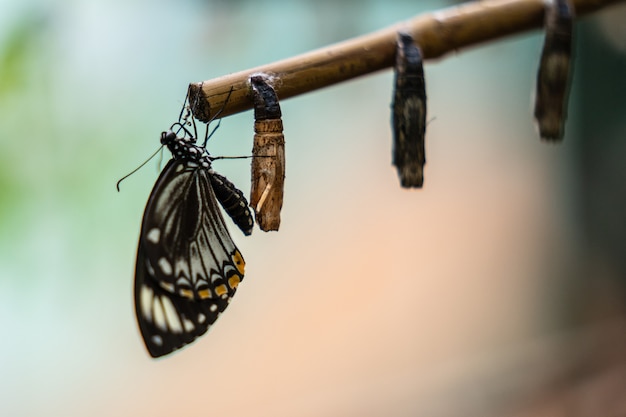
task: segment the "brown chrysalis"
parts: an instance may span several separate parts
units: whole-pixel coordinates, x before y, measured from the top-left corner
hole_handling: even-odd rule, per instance
[[[534,114],[537,121],[541,138],[553,141],[559,141],[563,138],[565,121],[567,117],[567,107],[570,76],[572,63],[571,58],[573,22],[574,13],[573,8],[569,0],[553,0],[546,5],[545,18],[545,28],[546,34],[537,77],[535,104]]]
[[[426,97],[422,54],[420,49],[408,33],[399,32],[397,46],[395,70],[395,84],[392,121],[393,129],[393,164],[396,166],[402,187],[409,188],[421,188],[423,184],[423,169],[425,162],[425,146],[424,142],[426,123]]]
[[[280,212],[282,207],[285,171],[285,159],[283,127],[281,116],[281,111],[277,96],[274,90],[265,80],[263,76],[257,75],[250,78],[254,108],[255,121],[254,126],[255,133],[252,154],[251,205],[255,210],[257,222],[262,231],[278,230],[280,225]]]

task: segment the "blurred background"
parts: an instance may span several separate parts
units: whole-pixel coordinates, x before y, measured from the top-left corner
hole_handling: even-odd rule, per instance
[[[142,211],[161,166],[157,157],[115,189],[115,183],[157,150],[160,133],[178,118],[188,84],[282,59],[382,28],[421,13],[454,5],[452,1],[281,1],[1,0],[0,5],[0,392],[0,415],[5,416],[427,416],[614,416],[626,414],[626,288],[626,77],[626,7],[615,6],[577,22],[575,67],[564,144],[556,146],[540,142],[532,117],[531,98],[544,35],[534,31],[454,53],[425,65],[428,100],[427,161],[423,191],[402,190],[391,162],[390,109],[393,75],[390,70],[282,102],[287,154],[287,176],[281,231],[244,237],[234,226],[229,229],[247,262],[246,277],[230,307],[205,336],[186,349],[159,361],[148,358],[134,319],[131,288]],[[250,155],[254,117],[248,112],[224,119],[209,145],[212,155]],[[249,194],[249,160],[221,160],[213,167]]]

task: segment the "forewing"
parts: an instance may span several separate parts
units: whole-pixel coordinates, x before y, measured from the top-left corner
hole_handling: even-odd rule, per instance
[[[145,210],[138,250],[135,281],[135,299],[137,319],[146,345],[152,356],[162,356],[189,343],[206,331],[228,304],[244,274],[244,263],[243,258],[231,239],[219,210],[211,184],[209,171],[192,162],[180,160],[171,160],[164,169],[152,192]]]

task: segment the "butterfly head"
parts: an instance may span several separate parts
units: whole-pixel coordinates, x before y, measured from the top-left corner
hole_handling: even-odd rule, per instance
[[[170,130],[161,133],[161,144],[167,147],[170,151],[174,159],[189,161],[208,169],[210,168],[212,159],[208,154],[205,148],[200,146],[195,145],[195,140],[193,137],[189,138],[185,137],[178,137],[176,133]]]
[[[173,131],[169,130],[161,133],[161,137],[160,140],[161,144],[169,147],[169,145],[173,144],[177,139],[176,135]]]

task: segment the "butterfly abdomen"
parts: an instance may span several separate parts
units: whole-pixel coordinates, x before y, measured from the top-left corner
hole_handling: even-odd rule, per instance
[[[226,178],[219,174],[212,172],[210,178],[216,197],[226,212],[245,235],[251,235],[253,227],[253,219],[250,211],[248,207],[248,203],[243,193],[239,190]]]

